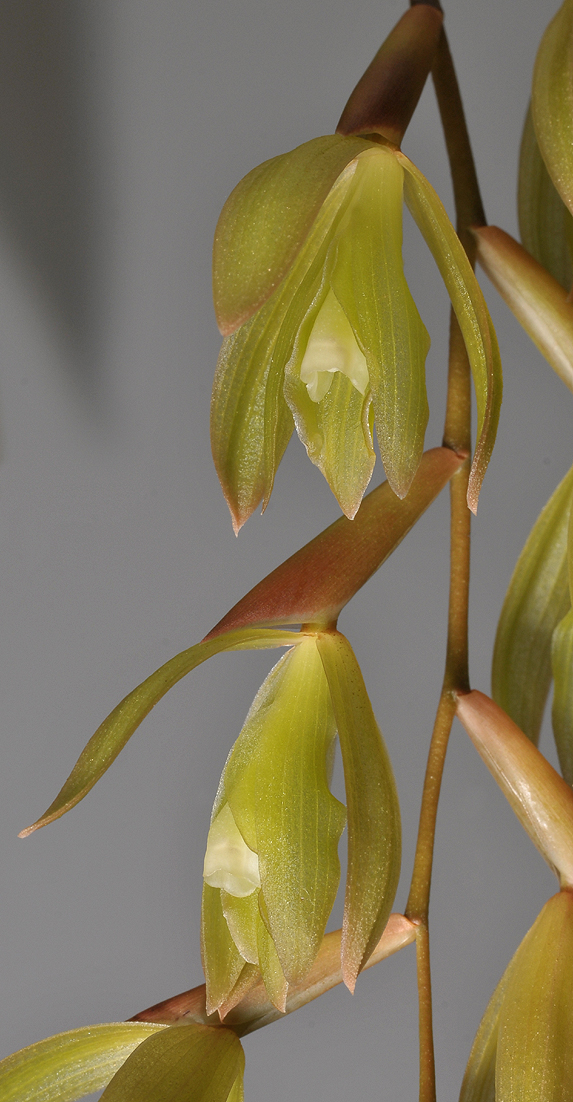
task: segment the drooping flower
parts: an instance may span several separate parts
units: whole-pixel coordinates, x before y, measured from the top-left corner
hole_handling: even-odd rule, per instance
[[[261,973],[271,1002],[284,1011],[289,983],[300,981],[316,958],[338,887],[340,869],[337,847],[346,819],[345,809],[329,790],[335,734],[339,731],[348,803],[349,867],[342,945],[343,978],[351,988],[379,938],[389,915],[397,883],[400,845],[399,811],[391,768],[356,661],[345,638],[334,631],[308,635],[279,661],[260,689],[226,765],[214,805],[205,858],[202,939],[208,1013],[217,1009],[223,1018]]]
[[[219,327],[225,336],[213,388],[211,428],[214,459],[237,531],[262,499],[264,509],[271,493],[274,476],[294,425],[313,462],[323,471],[345,514],[354,517],[374,467],[373,425],[389,483],[400,498],[406,495],[420,460],[428,414],[424,367],[430,341],[406,283],[402,260],[402,204],[405,199],[436,260],[460,323],[473,372],[478,406],[478,439],[468,500],[474,510],[494,439],[501,398],[501,379],[497,346],[483,297],[468,260],[441,203],[429,183],[401,151],[389,141],[337,134],[311,141],[254,169],[237,187],[225,205],[218,224],[214,250],[214,298]]]

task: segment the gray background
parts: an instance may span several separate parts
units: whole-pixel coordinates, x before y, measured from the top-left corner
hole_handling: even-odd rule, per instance
[[[247,0],[4,1],[0,6],[0,376],[1,826],[0,977],[1,1055],[63,1029],[126,1016],[200,981],[199,930],[202,859],[211,803],[228,750],[272,658],[264,653],[217,657],[173,690],[150,717],[94,792],[66,818],[23,843],[15,835],[48,806],[91,733],[122,696],[171,655],[197,641],[253,583],[338,515],[336,504],[296,438],[288,448],[266,516],[253,518],[236,541],[211,462],[208,435],[209,394],[219,341],[210,303],[210,244],[219,209],[235,183],[256,163],[334,128],[347,95],[403,8],[393,0],[313,0],[284,4]],[[448,759],[438,831],[432,915],[439,1098],[454,1100],[473,1036],[493,985],[555,884],[459,727]],[[395,907],[405,905],[428,737],[442,674],[447,576],[447,495],[443,496],[392,559],[344,613],[340,624],[355,646],[395,767],[404,820],[404,876]],[[361,978],[354,999],[343,988],[247,1041],[247,1099],[412,1099],[418,1091],[414,951],[409,949]],[[570,463],[571,398],[486,285],[504,359],[506,390],[499,439],[475,525],[471,642],[472,684],[487,691],[496,620],[513,564],[538,511]],[[555,4],[459,0],[448,5],[447,24],[458,68],[489,219],[515,233],[515,165],[536,45]],[[405,254],[412,290],[434,341],[427,364],[432,418],[427,443],[439,444],[444,394],[447,299],[424,243],[406,218]],[[451,192],[432,90],[428,87],[403,145],[451,207]]]

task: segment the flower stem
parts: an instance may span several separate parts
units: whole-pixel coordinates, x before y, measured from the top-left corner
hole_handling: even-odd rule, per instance
[[[468,659],[468,614],[470,559],[470,514],[466,500],[470,463],[469,457],[450,482],[450,591],[445,673],[430,746],[422,797],[419,827],[412,879],[406,914],[420,926],[417,941],[417,966],[419,1001],[420,1060],[420,1102],[436,1102],[428,916],[437,812],[446,753],[455,710],[454,691],[469,688]],[[475,245],[468,228],[472,224],[486,224],[457,80],[446,36],[442,30],[432,73],[445,136],[453,183],[458,233],[471,262],[475,264]],[[457,452],[469,453],[471,445],[471,381],[469,364],[458,323],[451,315],[447,403],[443,443]]]

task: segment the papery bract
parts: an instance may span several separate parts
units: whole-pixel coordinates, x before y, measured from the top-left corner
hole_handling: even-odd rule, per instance
[[[573,888],[573,791],[535,746],[497,704],[481,692],[473,691],[458,695],[457,715],[524,828],[558,878],[563,888]]]

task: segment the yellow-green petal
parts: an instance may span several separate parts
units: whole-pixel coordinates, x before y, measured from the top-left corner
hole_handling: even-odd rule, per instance
[[[103,722],[87,744],[70,775],[56,798],[42,817],[19,834],[23,838],[35,830],[60,817],[82,800],[114,761],[133,733],[158,701],[183,677],[214,654],[227,650],[267,648],[296,645],[299,639],[290,632],[248,628],[222,634],[204,641],[173,657],[124,698]]]
[[[459,1102],[496,1102],[495,1085],[495,1071],[500,1012],[509,980],[513,970],[519,949],[508,965],[489,1002],[473,1043],[461,1088]]]
[[[329,791],[327,765],[335,729],[327,682],[313,636],[307,636],[275,666],[258,693],[225,768],[224,793],[247,845],[258,853],[262,895],[269,928],[283,972],[289,981],[304,974],[317,954],[337,890],[340,873],[337,846],[345,821],[345,810]]]
[[[286,369],[284,394],[293,414],[298,435],[307,450],[308,457],[322,471],[344,514],[351,520],[355,517],[371,477],[375,462],[375,455],[369,418],[370,398],[363,395],[340,370],[330,374],[328,392],[318,401],[313,401],[301,376],[302,353],[296,351]],[[301,346],[306,346],[306,330],[312,327],[317,312],[314,308],[309,321],[304,324],[299,335]]]
[[[524,246],[533,257],[546,268],[568,293],[571,288],[573,277],[572,253],[573,245],[573,218],[560,197],[550,177],[540,152],[535,134],[530,107],[526,115],[520,151],[518,186],[518,207],[520,236]]]
[[[399,498],[406,495],[420,461],[428,415],[425,381],[425,363],[430,341],[405,280],[402,257],[402,216],[404,171],[393,152],[383,147],[361,154],[357,161],[351,201],[338,230],[336,259],[330,281],[335,294],[350,323],[367,362],[378,442],[388,481]]]
[[[193,1023],[177,1023],[143,1042],[120,1068],[102,1095],[102,1102],[196,1102],[227,1102],[238,1077],[242,1078],[244,1067],[244,1055],[240,1041],[232,1030]]]
[[[481,290],[466,254],[439,198],[427,180],[411,161],[400,152],[396,154],[405,171],[404,193],[406,202],[434,257],[445,284],[461,329],[471,368],[476,395],[478,422],[477,441],[471,469],[468,491],[468,505],[475,513],[482,481],[494,446],[502,398],[502,374],[497,340]]]
[[[534,70],[531,107],[535,131],[540,150],[552,180],[568,210],[573,214],[573,86],[571,64],[573,49],[573,0],[565,0],[544,33],[538,52]]]
[[[3,1102],[72,1102],[104,1087],[137,1046],[165,1027],[157,1023],[125,1022],[90,1026],[56,1035],[19,1051],[0,1062],[0,1096]]]
[[[253,170],[237,185],[223,208],[216,229],[213,258],[213,285],[215,309],[219,327],[224,334],[231,334],[261,307],[288,273],[334,183],[346,167],[360,152],[372,145],[362,138],[328,135],[313,139],[290,152],[268,160]]]
[[[240,977],[246,962],[239,952],[232,938],[223,913],[221,898],[221,890],[204,883],[203,888],[201,922],[201,950],[203,969],[206,979],[206,1010],[209,1015],[224,1004],[228,1004],[230,995]]]
[[[573,894],[564,890],[549,900],[521,945],[514,959],[500,1013],[496,1070],[496,1097],[499,1102],[564,1102],[570,1098],[573,1079],[573,911]]]
[[[573,491],[573,467],[559,485],[536,521],[516,565],[504,602],[498,626],[493,657],[492,688],[494,699],[532,741],[537,742],[551,677],[551,640],[554,629],[569,609],[569,596],[567,574],[567,536],[571,498]]]
[[[399,804],[390,761],[372,710],[360,669],[350,645],[344,636],[337,632],[318,635],[317,643],[328,681],[340,743],[344,769],[348,822],[348,865],[342,938],[342,974],[345,983],[352,992],[359,973],[366,963],[380,937],[389,916],[399,877],[401,841]]]
[[[553,632],[551,652],[552,671],[554,680],[554,688],[552,708],[552,724],[562,775],[569,784],[573,786],[573,609],[570,610]]]
[[[266,923],[259,913],[257,924],[257,944],[259,967],[266,992],[271,1003],[281,1013],[285,1013],[288,988],[288,983],[283,971],[272,936],[268,928],[268,916],[265,915]],[[259,903],[264,907],[262,893],[259,897]]]
[[[272,296],[254,316],[223,342],[214,382],[211,406],[211,443],[214,462],[237,532],[262,499],[264,509],[269,500],[276,471],[292,430],[292,418],[283,395],[285,366],[292,356],[297,334],[323,283],[323,270],[330,245],[330,238],[347,205],[355,165],[351,164],[326,197],[304,244],[285,278]]]
[[[238,897],[221,890],[221,902],[223,911],[231,936],[244,960],[254,965],[258,965],[257,933],[259,914],[259,892],[255,891],[245,897]]]

